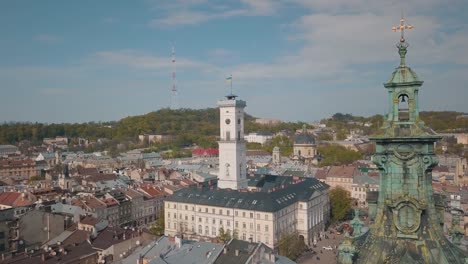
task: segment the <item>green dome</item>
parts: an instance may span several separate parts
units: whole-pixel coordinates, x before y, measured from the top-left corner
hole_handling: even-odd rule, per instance
[[[405,56],[407,52],[407,43],[401,43],[397,45],[400,58],[400,64],[394,71],[389,79],[384,85],[386,87],[404,86],[411,85],[417,85],[421,86],[423,82],[418,77],[416,73],[412,71],[410,67],[406,66],[405,61]]]
[[[389,80],[385,83],[385,87],[401,85],[402,84],[412,85],[413,84],[422,84],[423,82],[418,78],[417,74],[408,67],[406,66],[398,66],[392,74]]]

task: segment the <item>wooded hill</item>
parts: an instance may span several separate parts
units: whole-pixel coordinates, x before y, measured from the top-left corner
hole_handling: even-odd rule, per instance
[[[173,110],[165,108],[143,115],[126,117],[118,121],[101,123],[100,122],[78,123],[47,124],[39,123],[5,123],[0,125],[0,144],[15,144],[23,140],[28,140],[35,144],[41,143],[44,138],[54,138],[57,136],[65,136],[69,138],[84,138],[94,141],[100,138],[105,138],[118,141],[121,140],[136,140],[139,134],[155,134],[172,135],[176,136],[176,145],[183,145],[196,143],[202,146],[209,147],[216,140],[214,139],[219,133],[219,110],[215,108],[199,109],[185,109]],[[284,123],[273,126],[262,125],[254,123],[255,117],[245,114],[245,132],[276,132],[285,129],[293,130],[301,127],[303,123]]]
[[[58,136],[66,136],[70,138],[82,137],[93,141],[99,138],[105,138],[117,141],[126,140],[136,140],[139,134],[163,134],[177,136],[176,145],[185,145],[195,143],[205,147],[214,146],[215,138],[219,133],[219,110],[215,108],[199,109],[187,109],[171,110],[166,108],[143,115],[127,117],[115,122],[102,122],[49,124],[39,123],[5,123],[0,125],[0,144],[15,144],[23,140],[28,140],[34,144],[40,144],[44,138],[54,138]],[[457,112],[421,112],[421,119],[438,132],[468,132],[468,118],[459,118],[465,114]],[[370,122],[369,132],[382,125],[383,116],[379,115],[368,117],[358,117],[347,114],[336,113],[332,118],[323,120],[328,126],[346,133],[350,129],[363,126],[355,123]],[[253,116],[245,114],[245,132],[268,132],[273,133],[283,130],[293,131],[302,127],[303,122],[284,123],[272,126],[256,124]]]

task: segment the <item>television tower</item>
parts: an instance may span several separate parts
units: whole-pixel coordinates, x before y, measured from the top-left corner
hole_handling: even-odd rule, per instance
[[[176,67],[175,48],[173,44],[172,47],[171,57],[172,67],[172,74],[171,101],[170,108],[174,110],[174,109],[178,109],[177,95],[177,91],[176,72]]]

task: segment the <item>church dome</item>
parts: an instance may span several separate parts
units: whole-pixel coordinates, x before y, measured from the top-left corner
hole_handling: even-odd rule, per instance
[[[400,64],[394,71],[389,79],[384,85],[386,87],[404,86],[409,85],[422,85],[423,81],[420,80],[415,72],[409,67],[405,64],[405,57],[407,50],[408,44],[404,43],[397,44],[399,50],[400,58]]]
[[[311,134],[307,132],[306,126],[304,124],[303,130],[300,134],[296,135],[294,142],[294,144],[315,144],[315,139]]]
[[[398,66],[392,74],[389,80],[385,83],[385,87],[391,87],[393,86],[405,84],[410,85],[422,83],[415,72],[410,69],[412,68],[405,66]]]

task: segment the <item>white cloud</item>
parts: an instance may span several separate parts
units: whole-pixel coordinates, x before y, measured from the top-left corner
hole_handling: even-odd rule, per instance
[[[146,53],[140,52],[133,50],[119,50],[115,51],[102,51],[95,53],[90,60],[94,60],[94,62],[128,66],[132,68],[151,69],[169,69],[173,66],[170,57],[162,57],[151,55]],[[217,69],[214,66],[207,63],[194,60],[186,58],[182,58],[178,57],[176,60],[176,64],[177,68],[194,68],[201,71],[208,71]]]
[[[159,6],[160,9],[166,10],[164,17],[157,18],[150,20],[149,25],[153,27],[191,25],[203,23],[212,20],[223,19],[240,16],[262,16],[271,15],[275,13],[279,7],[279,3],[271,0],[240,0],[240,6],[217,5],[201,0],[192,0],[190,1],[177,1],[171,4],[163,6]],[[202,11],[193,9],[203,5],[208,10]]]

